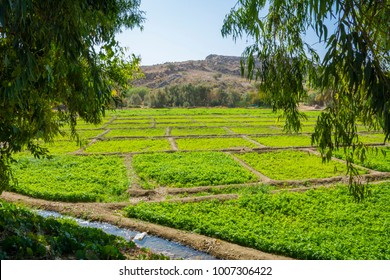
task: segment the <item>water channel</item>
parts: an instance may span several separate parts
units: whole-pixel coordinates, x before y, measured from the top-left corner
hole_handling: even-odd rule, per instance
[[[176,242],[171,241],[158,237],[147,234],[142,240],[133,240],[139,247],[146,248],[150,249],[152,252],[164,254],[172,259],[203,260],[215,260],[216,258],[208,254],[201,252],[189,247]],[[76,220],[79,225],[84,227],[88,227],[97,228],[102,230],[107,233],[125,238],[127,240],[132,240],[139,232],[124,228],[121,228],[108,223],[101,222],[87,221],[82,219],[65,216],[53,211],[37,210],[36,213],[44,217],[64,218],[68,218]]]

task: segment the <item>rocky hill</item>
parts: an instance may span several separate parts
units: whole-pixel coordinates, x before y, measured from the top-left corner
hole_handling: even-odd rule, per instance
[[[135,86],[143,86],[152,89],[160,89],[169,86],[187,84],[193,84],[198,85],[200,84],[223,89],[233,89],[238,92],[243,93],[253,89],[254,84],[241,77],[240,72],[240,57],[213,55],[209,55],[204,60],[177,62],[171,62],[150,66],[143,66],[142,69],[146,77],[135,82]]]

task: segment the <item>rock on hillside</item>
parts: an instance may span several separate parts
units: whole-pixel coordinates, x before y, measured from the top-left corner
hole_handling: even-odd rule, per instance
[[[240,57],[213,55],[209,55],[203,60],[193,61],[195,60],[180,62],[169,62],[162,64],[141,67],[146,77],[135,82],[135,86],[142,86],[154,89],[159,89],[168,86],[193,83],[191,84],[203,84],[224,89],[231,88],[239,92],[245,92],[253,88],[253,84],[240,76]]]

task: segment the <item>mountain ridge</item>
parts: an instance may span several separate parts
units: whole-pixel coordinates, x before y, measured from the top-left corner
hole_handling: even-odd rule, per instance
[[[179,62],[168,62],[161,64],[146,66],[140,66],[145,76],[141,79],[134,82],[135,87],[136,86],[146,87],[152,89],[161,89],[168,86],[181,85],[185,84],[206,85],[217,88],[234,90],[240,93],[244,93],[254,88],[254,84],[241,77],[241,58],[236,56],[229,56],[210,54],[203,60],[191,60]]]

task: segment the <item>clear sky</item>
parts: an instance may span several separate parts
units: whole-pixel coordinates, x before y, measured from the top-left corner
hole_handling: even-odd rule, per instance
[[[146,14],[146,19],[143,31],[135,30],[126,30],[121,33],[117,37],[123,47],[128,47],[131,53],[141,57],[141,65],[149,65],[167,62],[171,62],[191,60],[201,60],[210,54],[241,56],[247,44],[245,40],[235,43],[231,37],[223,38],[221,34],[221,30],[225,16],[230,10],[236,4],[237,0],[141,0],[141,8]]]

